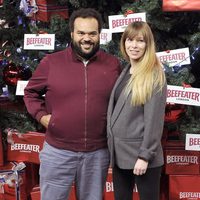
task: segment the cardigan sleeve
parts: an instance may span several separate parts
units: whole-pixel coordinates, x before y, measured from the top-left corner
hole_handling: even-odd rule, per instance
[[[24,100],[26,107],[28,111],[32,116],[34,118],[38,121],[40,121],[41,117],[44,115],[48,114],[45,105],[45,100],[43,95],[45,94],[47,87],[48,77],[49,67],[48,60],[48,56],[47,56],[43,58],[40,63],[37,67],[24,90]]]

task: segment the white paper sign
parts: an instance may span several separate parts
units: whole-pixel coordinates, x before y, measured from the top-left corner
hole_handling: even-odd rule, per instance
[[[168,85],[167,88],[167,102],[170,103],[184,104],[187,105],[200,106],[200,89],[196,88],[189,87],[191,88],[179,86]]]
[[[24,89],[28,83],[28,81],[26,81],[18,80],[17,83],[16,91],[16,95],[23,96],[24,94]]]
[[[112,34],[110,30],[108,29],[102,29],[101,33],[100,34],[100,44],[106,44],[112,40]]]
[[[24,37],[24,49],[29,50],[54,50],[55,46],[55,34],[25,34]]]
[[[185,150],[200,151],[200,134],[186,134],[185,149]]]
[[[110,29],[112,33],[123,32],[128,25],[133,22],[138,21],[142,21],[146,22],[146,13],[133,13],[135,14],[130,14],[126,16],[122,15],[116,15],[108,16],[109,22],[109,29]]]
[[[190,61],[190,57],[189,48],[180,48],[182,49],[169,50],[161,52],[158,52],[156,53],[158,57],[162,63],[166,63],[170,66],[168,67],[172,67],[178,64],[183,65],[187,65],[191,63]]]

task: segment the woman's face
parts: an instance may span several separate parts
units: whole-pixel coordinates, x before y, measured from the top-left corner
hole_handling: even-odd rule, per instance
[[[125,43],[125,48],[126,52],[130,59],[130,61],[135,62],[136,62],[144,55],[146,48],[146,42],[144,41],[144,37],[139,32],[139,34],[134,37],[135,38],[129,39],[131,38],[126,38]]]

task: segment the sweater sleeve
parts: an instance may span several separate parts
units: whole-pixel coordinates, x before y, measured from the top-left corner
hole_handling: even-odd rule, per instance
[[[40,121],[41,117],[44,115],[48,114],[46,109],[44,95],[47,89],[47,85],[49,69],[49,65],[48,56],[47,56],[43,58],[40,63],[37,67],[24,90],[24,100],[26,107],[28,111],[31,115],[34,118],[38,121]]]
[[[145,160],[149,161],[154,157],[156,156],[156,152],[155,154],[157,148],[160,144],[163,131],[164,119],[166,101],[166,97],[167,85],[165,85],[162,90],[163,91],[154,93],[152,97],[144,106],[144,124],[145,122],[144,136],[142,144],[140,148],[139,155],[139,157],[144,159]]]

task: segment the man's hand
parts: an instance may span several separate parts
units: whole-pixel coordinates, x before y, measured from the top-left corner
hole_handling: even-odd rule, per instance
[[[41,117],[40,122],[46,129],[48,127],[51,116],[51,114],[47,114],[49,115],[45,115]]]

